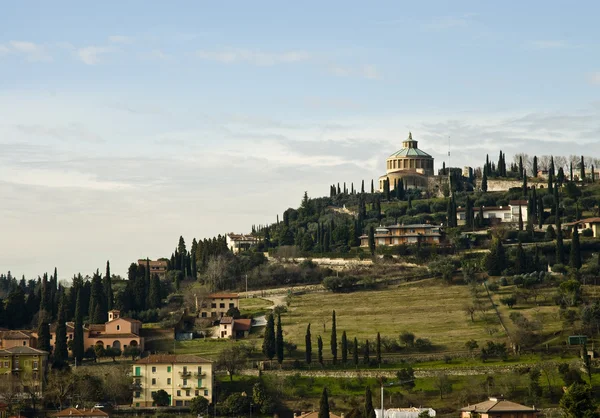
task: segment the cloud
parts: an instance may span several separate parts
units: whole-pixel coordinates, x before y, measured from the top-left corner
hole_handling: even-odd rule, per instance
[[[89,131],[79,123],[72,123],[67,125],[55,126],[50,126],[39,124],[18,124],[14,126],[18,131],[28,137],[41,138],[49,138],[58,139],[64,141],[73,141],[80,142],[101,143],[105,141],[99,136]]]
[[[311,55],[304,51],[265,52],[255,50],[243,49],[226,49],[219,51],[212,51],[200,50],[196,51],[196,56],[201,59],[209,61],[213,61],[228,64],[244,62],[254,65],[261,66],[270,66],[278,64],[296,63],[308,60]]]
[[[570,48],[575,47],[568,42],[564,40],[534,40],[536,41],[531,41],[526,44],[527,47],[534,49],[559,49]]]
[[[376,66],[371,64],[368,64],[360,66],[345,66],[343,65],[333,64],[327,66],[327,70],[332,74],[339,77],[352,77],[363,78],[371,80],[377,80],[382,78]]]
[[[423,28],[427,30],[438,31],[446,30],[465,27],[472,21],[472,18],[477,15],[474,13],[470,13],[459,16],[444,16],[436,17],[427,22],[423,24]]]
[[[108,40],[113,43],[120,44],[130,44],[134,42],[134,38],[128,36],[118,35],[112,35],[108,37]]]
[[[3,55],[8,54],[10,52],[9,48],[3,45],[0,45],[0,56]]]
[[[77,50],[77,55],[79,59],[83,62],[88,65],[97,65],[100,61],[100,56],[109,53],[114,50],[110,47],[89,46],[87,47],[81,48]]]
[[[589,74],[588,74],[587,78],[589,83],[595,85],[600,85],[600,72],[594,72]]]
[[[0,45],[0,52],[3,51],[6,53],[10,52],[21,55],[25,56],[28,61],[33,62],[47,62],[52,60],[52,57],[49,55],[44,46],[32,42],[26,41],[17,41],[13,40],[9,42],[8,47],[4,46],[3,49]]]

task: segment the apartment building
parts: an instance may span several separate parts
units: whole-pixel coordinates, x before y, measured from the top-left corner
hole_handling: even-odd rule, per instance
[[[133,368],[133,407],[140,407],[155,406],[153,400],[153,394],[161,389],[166,391],[169,396],[169,406],[187,406],[193,397],[202,396],[212,402],[213,390],[213,365],[211,361],[194,355],[151,355],[134,363]]]
[[[27,346],[16,346],[5,349],[0,349],[0,379],[12,379],[16,386],[21,388],[25,391],[33,387],[34,391],[38,396],[42,396],[45,373],[47,368],[48,360],[48,352],[40,350]]]
[[[210,318],[219,319],[227,314],[230,308],[239,308],[239,295],[234,293],[215,293],[209,295],[202,303],[200,311],[200,317],[205,318]]]

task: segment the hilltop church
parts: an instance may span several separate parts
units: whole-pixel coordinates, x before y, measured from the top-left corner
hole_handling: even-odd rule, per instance
[[[386,164],[386,174],[379,178],[379,190],[383,193],[385,180],[389,180],[391,191],[396,183],[402,179],[403,183],[406,188],[414,188],[427,189],[431,188],[430,178],[435,177],[434,170],[434,158],[429,154],[423,151],[418,148],[418,142],[412,138],[412,133],[409,132],[409,136],[402,144],[403,148],[388,157]]]

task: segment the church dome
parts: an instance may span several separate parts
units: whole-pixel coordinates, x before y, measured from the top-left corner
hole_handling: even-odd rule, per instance
[[[417,146],[419,141],[413,140],[411,132],[409,132],[409,136],[407,140],[403,141],[403,148],[398,151],[390,156],[389,158],[402,157],[423,157],[427,158],[427,157],[431,158],[431,155],[421,150]]]

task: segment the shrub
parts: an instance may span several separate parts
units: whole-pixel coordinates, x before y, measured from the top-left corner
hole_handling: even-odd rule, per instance
[[[415,341],[415,346],[418,351],[427,351],[433,348],[433,345],[429,339],[423,338],[417,338]]]
[[[586,228],[586,229],[582,231],[582,236],[585,237],[593,237],[593,230],[589,228]]]

